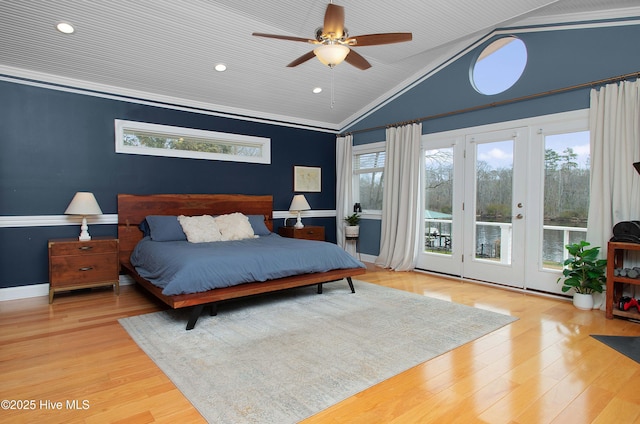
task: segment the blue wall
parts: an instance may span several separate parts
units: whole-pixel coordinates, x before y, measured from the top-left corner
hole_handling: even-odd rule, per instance
[[[0,82],[0,211],[0,215],[19,216],[46,215],[62,215],[76,191],[93,191],[105,215],[117,213],[117,193],[222,193],[273,194],[275,210],[288,210],[293,194],[293,165],[318,166],[322,168],[322,193],[304,193],[313,209],[335,210],[335,135],[322,132],[225,118],[85,95],[9,82]],[[123,119],[271,138],[271,165],[119,154],[115,154],[114,119]],[[74,226],[34,227],[0,228],[0,287],[9,287],[48,282],[47,239],[62,237],[77,237],[79,229]],[[325,226],[328,241],[335,241],[335,218],[306,218],[305,223]],[[116,235],[116,225],[91,225],[91,235]]]
[[[104,213],[116,213],[116,193],[227,193],[274,194],[274,210],[287,210],[292,196],[292,166],[297,165],[322,166],[322,194],[308,193],[307,198],[314,209],[335,209],[335,135],[321,132],[212,116],[0,81],[0,216],[62,215],[75,191],[94,191]],[[482,96],[474,90],[468,79],[470,66],[479,53],[491,40],[466,53],[409,91],[345,130],[355,131],[537,93],[623,74],[640,71],[640,25],[516,33],[527,45],[528,64],[522,77],[515,86],[496,96]],[[268,165],[114,154],[114,118],[272,138],[272,163]],[[50,238],[78,236],[76,226],[0,228],[0,288],[41,283],[48,281],[46,241]],[[423,133],[431,133],[589,107],[589,88],[465,114],[423,122]],[[363,220],[359,247],[362,253],[378,255],[380,233],[380,221]],[[355,144],[384,141],[384,130],[357,132],[354,137]],[[331,218],[304,219],[307,224],[325,225],[329,241],[335,241],[335,220]],[[92,225],[91,235],[116,235],[114,225]]]
[[[500,94],[488,96],[477,93],[469,81],[470,68],[482,50],[496,38],[490,39],[461,56],[438,72],[344,131],[354,132],[354,145],[385,141],[385,129],[369,131],[365,130],[399,122],[406,121],[545,92],[584,83],[640,71],[640,25],[621,26],[525,32],[514,33],[527,47],[528,61],[523,75],[514,86]],[[443,118],[423,121],[423,134],[433,133],[525,118],[588,108],[590,87],[567,92]],[[369,233],[366,240],[361,237],[360,252],[375,255],[379,253],[379,221],[363,220],[362,225]]]

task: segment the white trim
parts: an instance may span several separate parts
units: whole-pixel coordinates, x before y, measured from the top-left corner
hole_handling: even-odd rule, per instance
[[[40,284],[35,284],[23,286],[12,287],[4,288],[0,289],[0,301],[4,301],[21,299],[45,296],[48,296],[49,292],[49,283],[42,283]]]
[[[12,67],[0,65],[0,81],[4,81],[37,87],[113,100],[174,110],[191,112],[205,115],[236,119],[243,121],[262,123],[287,127],[311,130],[334,134],[338,133],[339,126],[322,122],[307,120],[300,120],[294,121],[292,117],[265,113],[259,113],[253,110],[240,109],[214,104],[186,100],[181,98],[177,98],[102,84],[95,83]]]
[[[0,301],[7,301],[38,297],[48,297],[49,293],[49,282],[43,283],[12,287],[4,288],[0,288]],[[136,281],[131,277],[127,275],[119,275],[120,286],[132,285]]]
[[[593,24],[603,26],[613,26],[617,24],[623,24],[626,22],[633,22],[638,23],[635,17],[640,16],[640,7],[630,7],[628,8],[612,9],[605,11],[595,11],[549,16],[542,16],[522,19],[518,21],[518,26],[549,25],[557,25],[561,22],[575,22],[579,25],[584,25],[578,22],[601,21]],[[623,21],[613,22],[601,22],[605,20],[616,20],[623,19]]]
[[[0,228],[23,227],[65,226],[80,226],[82,218],[77,216],[63,215],[40,215],[38,216],[0,216]],[[96,216],[87,216],[87,220],[89,225],[117,224],[117,214],[105,214]]]
[[[81,222],[81,217],[64,215],[41,215],[39,216],[0,216],[0,228],[29,227],[64,226],[79,226]],[[89,216],[87,219],[89,225],[97,225],[118,224],[117,214],[105,214],[97,216]],[[336,210],[310,210],[302,212],[302,218],[330,218],[336,216]],[[286,210],[284,211],[273,211],[273,219],[291,218],[298,216]]]
[[[266,164],[271,164],[271,142],[270,138],[212,131],[134,121],[115,119],[115,149],[116,153],[156,156],[201,159],[240,162]],[[149,133],[162,138],[186,138],[198,139],[206,143],[213,143],[228,146],[248,146],[259,149],[260,154],[256,156],[247,156],[236,154],[213,153],[164,148],[155,148],[144,146],[125,145],[125,134],[128,130],[137,136],[141,133]]]
[[[374,153],[384,151],[386,147],[386,141],[380,141],[382,142],[377,142],[364,144],[353,146],[353,154],[359,154]]]
[[[503,130],[507,128],[526,127],[537,127],[552,124],[558,122],[570,121],[588,118],[589,111],[587,108],[578,110],[542,115],[526,118],[483,125],[463,128],[435,133],[423,134],[423,141],[427,142],[444,138],[450,138],[463,137],[469,134],[497,131]]]
[[[462,49],[456,54],[447,58],[442,56],[431,61],[422,69],[430,69],[426,73],[422,70],[406,79],[346,119],[340,125],[340,132],[346,132],[355,125],[433,76],[440,71],[495,36],[526,33],[581,29],[605,27],[635,25],[640,24],[640,19],[633,15],[640,15],[640,8],[623,9],[628,14],[620,12],[621,16],[607,17],[601,12],[585,14],[583,19],[576,19],[579,15],[562,15],[576,23],[558,21],[543,23],[542,17],[537,27],[522,28],[524,21],[518,22],[518,27],[494,29],[484,36],[471,43],[466,39],[452,46],[450,51],[458,48]],[[598,22],[579,22],[586,19],[587,15],[590,20],[598,20]],[[607,19],[625,19],[620,21],[613,21],[602,22]],[[362,110],[368,111],[360,115]],[[533,25],[534,19],[528,25]]]

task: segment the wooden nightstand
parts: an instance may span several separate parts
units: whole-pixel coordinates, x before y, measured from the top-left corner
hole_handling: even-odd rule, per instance
[[[118,239],[103,237],[95,237],[89,241],[80,241],[76,238],[70,239],[56,239],[48,241],[49,263],[49,303],[53,303],[53,297],[55,292],[111,285],[115,286],[115,292],[119,296],[119,280]]]
[[[324,227],[320,226],[306,226],[300,229],[297,229],[291,226],[286,226],[284,227],[280,227],[278,231],[279,235],[285,237],[301,239],[314,240],[325,241],[325,234]]]

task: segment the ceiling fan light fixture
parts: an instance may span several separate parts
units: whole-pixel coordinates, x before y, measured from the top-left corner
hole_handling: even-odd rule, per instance
[[[313,52],[320,62],[330,67],[333,67],[343,62],[350,51],[349,47],[339,44],[326,44],[328,45],[323,45],[313,50]]]

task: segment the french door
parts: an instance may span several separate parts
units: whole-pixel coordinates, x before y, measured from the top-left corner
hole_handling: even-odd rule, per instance
[[[493,282],[516,287],[524,288],[524,259],[526,208],[526,175],[528,136],[528,128],[516,128],[506,130],[470,135],[465,138],[465,185],[463,223],[465,229],[463,237],[463,275],[467,278]]]
[[[503,124],[423,136],[424,223],[420,229],[424,242],[424,248],[418,259],[417,268],[515,287],[561,294],[557,279],[561,272],[565,244],[585,238],[586,218],[584,210],[588,210],[588,158],[589,140],[587,116],[585,110],[520,121],[510,126]]]

